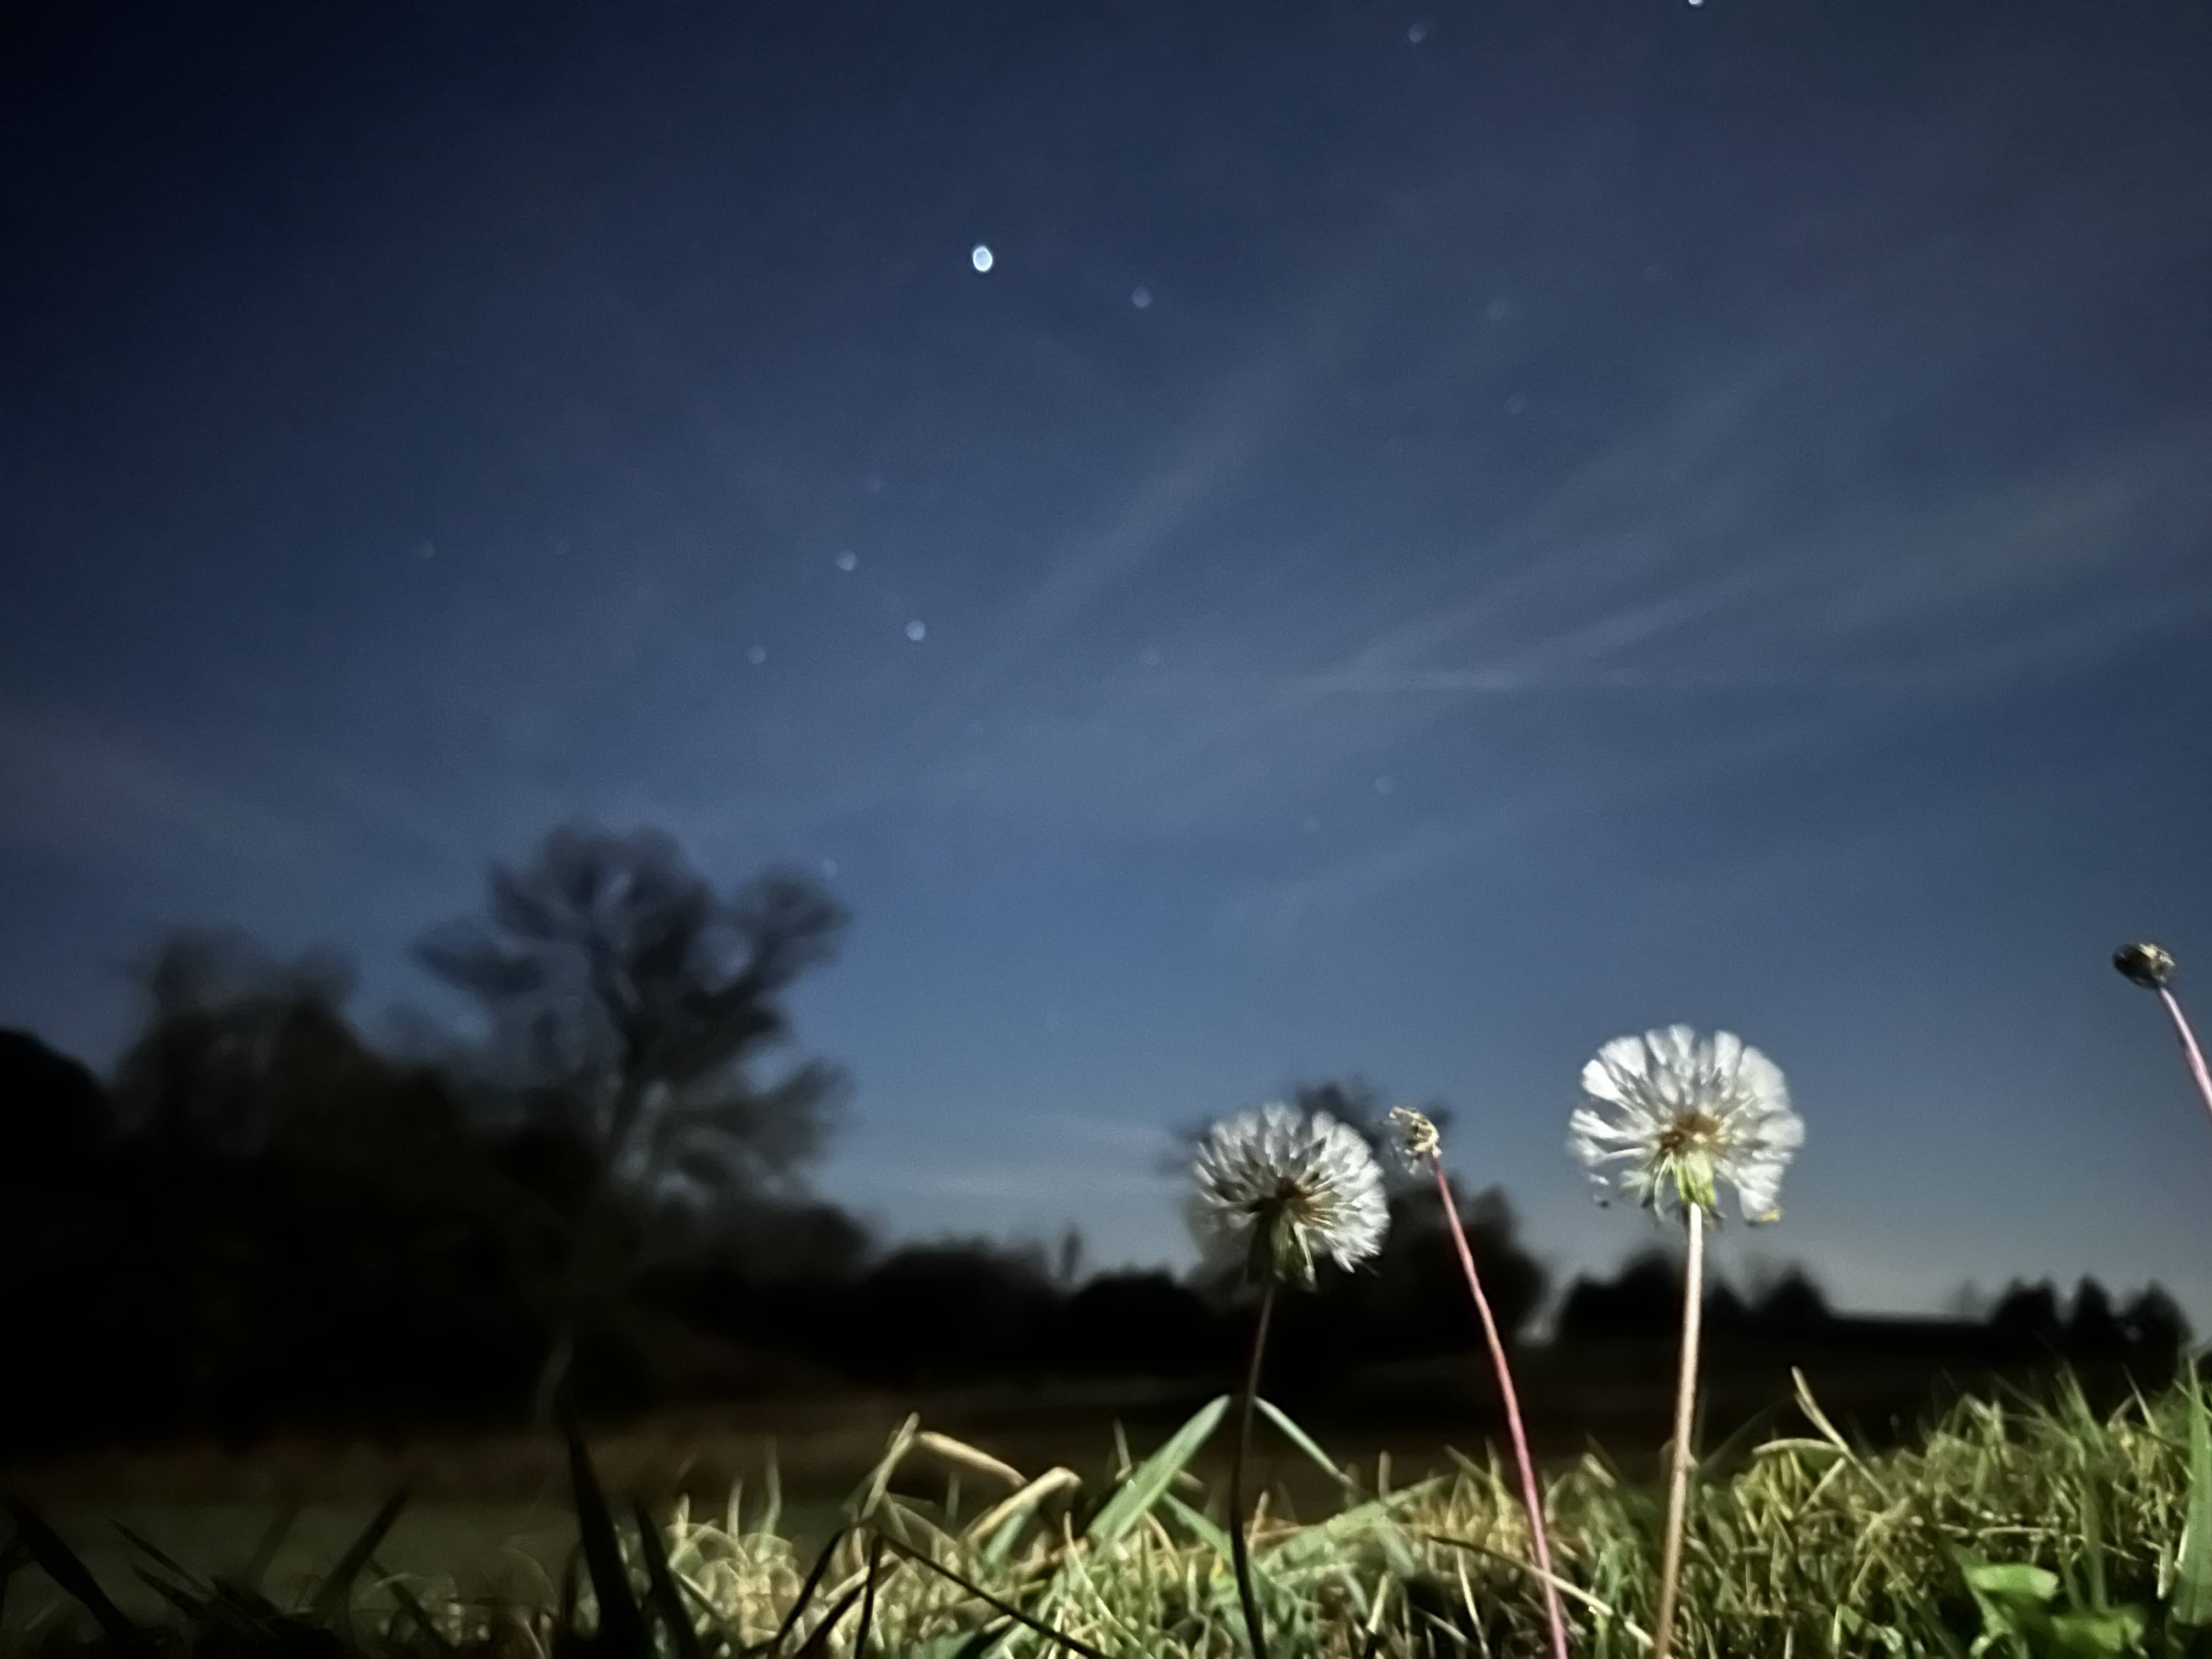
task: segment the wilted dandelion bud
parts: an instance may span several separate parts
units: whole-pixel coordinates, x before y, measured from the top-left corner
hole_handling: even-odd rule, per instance
[[[2126,945],[2113,954],[2113,967],[2129,980],[2147,988],[2163,989],[2171,984],[2176,968],[2174,957],[2160,945],[2146,940]]]
[[[1186,1212],[1193,1234],[1210,1259],[1239,1251],[1253,1280],[1286,1279],[1310,1288],[1316,1251],[1349,1269],[1378,1252],[1389,1222],[1381,1171],[1363,1138],[1324,1112],[1301,1115],[1276,1102],[1215,1126],[1202,1144],[1192,1169],[1193,1187]]]
[[[1401,1163],[1408,1170],[1416,1173],[1425,1170],[1440,1154],[1440,1137],[1434,1123],[1421,1112],[1408,1107],[1394,1108],[1388,1115],[1395,1131],[1390,1146]]]
[[[1727,1031],[1703,1038],[1688,1026],[1678,1025],[1610,1041],[1584,1068],[1581,1085],[1587,1103],[1571,1116],[1570,1151],[1586,1166],[1601,1202],[1616,1191],[1654,1209],[1694,1206],[1716,1214],[1717,1182],[1735,1187],[1745,1218],[1760,1223],[1778,1219],[1778,1186],[1787,1164],[1804,1138],[1804,1124],[1791,1108],[1784,1074],[1764,1054]]]

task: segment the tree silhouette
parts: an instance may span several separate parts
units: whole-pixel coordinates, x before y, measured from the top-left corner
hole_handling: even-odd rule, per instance
[[[162,940],[139,974],[152,1006],[149,1024],[118,1061],[113,1092],[127,1122],[158,1138],[245,1155],[264,1148],[287,1108],[270,1089],[273,1063],[280,1048],[295,1061],[305,1048],[338,1049],[325,1029],[351,990],[351,975],[342,963],[317,952],[285,964],[270,957],[242,933],[231,930],[183,930]]]
[[[1991,1310],[1987,1322],[1990,1329],[2009,1343],[2039,1353],[2057,1348],[2065,1334],[2054,1286],[2047,1280],[2031,1285],[2014,1279]]]
[[[1387,1120],[1389,1109],[1381,1091],[1361,1077],[1352,1077],[1290,1085],[1279,1097],[1300,1112],[1328,1114],[1358,1133],[1376,1156],[1389,1180],[1401,1185],[1430,1179],[1425,1176],[1407,1176],[1389,1154],[1392,1132]],[[1172,1133],[1183,1150],[1166,1153],[1158,1166],[1163,1173],[1183,1174],[1197,1148],[1214,1126],[1209,1121],[1182,1127]],[[1449,1109],[1431,1103],[1420,1109],[1441,1133],[1449,1129],[1453,1115]]]
[[[1578,1277],[1565,1294],[1557,1322],[1557,1334],[1561,1340],[1611,1337],[1655,1337],[1679,1329],[1681,1316],[1682,1267],[1665,1247],[1653,1246],[1632,1256],[1610,1281]]]
[[[1750,1316],[1752,1324],[1758,1328],[1790,1334],[1813,1331],[1833,1322],[1835,1316],[1822,1290],[1801,1265],[1793,1264],[1753,1303]]]
[[[1100,1274],[1074,1291],[1059,1308],[1051,1349],[1063,1366],[1076,1374],[1176,1376],[1211,1371],[1231,1362],[1234,1335],[1242,1332],[1221,1325],[1200,1296],[1164,1271],[1127,1269]]]
[[[420,942],[417,958],[443,980],[476,998],[489,1018],[493,1043],[477,1066],[476,1089],[517,1110],[550,1164],[562,1142],[569,1147],[569,1178],[547,1188],[570,1243],[550,1286],[556,1337],[540,1381],[543,1407],[580,1339],[617,1304],[659,1245],[696,1240],[718,1206],[796,1193],[796,1169],[820,1152],[844,1079],[833,1066],[811,1060],[766,1082],[753,1075],[753,1064],[790,1036],[778,998],[803,973],[831,959],[847,914],[813,881],[774,872],[723,896],[689,866],[671,836],[652,829],[625,836],[571,824],[550,831],[527,867],[489,871],[487,918],[452,922]]]
[[[2154,1281],[2121,1306],[2118,1316],[2124,1335],[2130,1344],[2156,1351],[2176,1352],[2191,1340],[2191,1328],[2178,1303],[2163,1287]]]
[[[348,976],[326,958],[282,965],[234,934],[181,934],[161,945],[145,972],[151,1017],[117,1066],[115,1130],[44,1159],[35,1185],[6,1205],[7,1260],[32,1268],[9,1297],[52,1341],[45,1363],[9,1379],[5,1420],[116,1428],[198,1425],[244,1435],[279,1419],[332,1412],[360,1419],[475,1409],[521,1387],[540,1346],[512,1271],[515,1194],[491,1165],[450,1091],[428,1070],[396,1066],[368,1049],[338,1010]],[[128,1396],[118,1397],[109,1376],[129,1379]]]
[[[89,1069],[25,1032],[0,1029],[0,1142],[8,1148],[0,1182],[46,1180],[57,1161],[72,1161],[85,1157],[115,1128],[111,1099]]]

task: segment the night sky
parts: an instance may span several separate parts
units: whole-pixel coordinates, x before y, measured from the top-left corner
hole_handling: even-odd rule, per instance
[[[842,957],[793,996],[800,1048],[851,1068],[850,1115],[815,1184],[901,1237],[1087,1233],[1092,1264],[1190,1262],[1166,1133],[1331,1075],[1454,1108],[1449,1166],[1513,1196],[1528,1245],[1562,1277],[1663,1237],[1645,1217],[1595,1208],[1564,1145],[1579,1066],[1608,1037],[1676,1020],[1736,1030],[1784,1068],[1808,1129],[1773,1228],[1724,1234],[1723,1269],[1802,1259],[1844,1306],[1926,1310],[2017,1275],[2164,1282],[2212,1325],[2212,1137],[2155,1003],[2107,965],[2127,939],[2160,939],[2212,1012],[2212,12],[2185,0],[1974,4],[1898,0],[1217,0],[322,4],[19,5],[0,31],[0,1015],[104,1068],[144,1014],[127,969],[172,927],[239,926],[279,954],[334,945],[358,965],[354,1017],[382,1042],[399,1006],[455,1013],[407,950],[562,820],[663,827],[724,883],[781,863],[822,875],[854,915]]]

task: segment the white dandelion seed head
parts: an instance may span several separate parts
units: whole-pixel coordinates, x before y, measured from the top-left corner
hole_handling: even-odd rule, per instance
[[[1394,1132],[1389,1144],[1396,1161],[1404,1170],[1414,1174],[1425,1173],[1441,1152],[1440,1135],[1433,1121],[1415,1109],[1402,1107],[1394,1108],[1388,1115]]]
[[[1270,1277],[1312,1286],[1316,1253],[1327,1255],[1341,1268],[1350,1269],[1379,1251],[1389,1222],[1381,1170],[1361,1135],[1323,1111],[1304,1115],[1280,1102],[1216,1124],[1201,1144],[1194,1164],[1186,1214],[1194,1236],[1212,1264],[1241,1256],[1254,1279]]]
[[[1743,1215],[1756,1223],[1778,1218],[1778,1187],[1786,1165],[1804,1139],[1804,1124],[1791,1107],[1784,1073],[1766,1056],[1728,1031],[1705,1037],[1685,1024],[1611,1040],[1583,1068],[1581,1085],[1585,1103],[1572,1113],[1568,1150],[1586,1166],[1601,1203],[1618,1192],[1655,1211],[1697,1206],[1717,1214],[1716,1182],[1735,1188]]]

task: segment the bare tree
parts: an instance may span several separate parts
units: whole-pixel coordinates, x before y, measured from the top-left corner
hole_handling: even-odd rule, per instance
[[[555,1342],[540,1385],[541,1408],[566,1371],[583,1323],[612,1310],[658,1238],[689,1233],[719,1207],[795,1192],[797,1168],[819,1153],[845,1081],[836,1067],[805,1060],[772,1080],[754,1075],[755,1062],[791,1035],[778,997],[806,970],[831,960],[847,913],[808,878],[771,872],[722,896],[686,863],[671,836],[650,829],[626,836],[568,825],[549,834],[527,868],[490,870],[487,918],[449,923],[417,945],[419,960],[484,1007],[492,1040],[478,1079],[517,1109],[535,1133],[556,1136],[585,1153],[589,1174],[565,1206],[570,1247],[555,1288]]]

